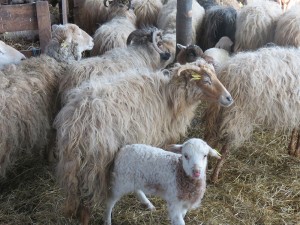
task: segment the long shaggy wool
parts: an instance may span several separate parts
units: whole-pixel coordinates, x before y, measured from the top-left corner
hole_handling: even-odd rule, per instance
[[[158,28],[159,28],[165,31],[165,33],[169,33],[176,34],[176,24],[177,4],[177,0],[169,0],[162,8],[158,15],[157,24]],[[204,8],[195,0],[193,0],[192,3],[192,33],[193,35],[191,44],[195,44],[197,37],[196,39],[197,30],[199,30],[200,29],[205,12]]]
[[[52,122],[56,108],[55,100],[58,87],[58,77],[62,69],[57,61],[47,56],[29,58],[18,66],[13,72],[0,75],[0,122],[1,126],[0,133],[0,175],[4,176],[7,169],[10,166],[25,152],[30,154],[32,149],[41,150],[47,145]]]
[[[300,53],[300,49],[294,48],[272,47],[274,48],[262,48],[254,52],[242,52],[231,58],[225,66],[221,70],[219,74],[219,79],[232,95],[235,100],[234,104],[230,107],[224,110],[213,103],[208,107],[203,119],[206,123],[206,131],[209,138],[228,143],[235,147],[241,146],[245,140],[249,139],[254,129],[259,128],[265,128],[277,131],[282,130],[288,131],[300,125],[300,90],[299,86],[300,80],[300,66],[299,61]]]
[[[104,2],[103,0],[85,0],[78,6],[79,12],[79,17],[78,26],[92,36],[99,26],[99,24],[101,24],[107,21],[108,11],[108,7],[105,7]]]
[[[114,48],[122,47],[122,48],[126,47],[126,42],[128,37],[130,33],[136,30],[136,17],[133,10],[122,7],[121,9],[117,9],[116,15],[110,20],[100,26],[96,31],[94,35],[94,46],[90,54],[93,56],[101,55],[110,50]],[[111,12],[108,16],[112,16]]]
[[[236,27],[235,40],[234,51],[236,52],[250,50],[254,50],[264,46],[266,44],[273,41],[276,24],[277,21],[282,14],[282,11],[278,3],[266,0],[246,5],[241,9],[237,16],[236,23]]]
[[[157,18],[158,14],[162,7],[163,6],[161,0],[136,0],[138,1],[134,1],[133,7],[134,5],[134,11],[136,15],[137,19],[137,24],[136,24],[138,28],[141,28],[149,26],[157,26]]]
[[[215,46],[220,39],[224,36],[228,37],[234,42],[235,38],[236,26],[236,22],[237,12],[233,7],[229,6],[213,6],[208,9],[205,14],[202,25],[197,31],[197,43],[204,51]]]
[[[296,6],[295,6],[284,13],[278,20],[275,32],[274,43],[275,43],[282,46],[291,46],[300,47],[300,5]]]
[[[89,78],[95,76],[112,75],[119,72],[134,68],[141,68],[146,67],[152,70],[156,70],[161,69],[165,67],[173,61],[175,56],[175,43],[173,39],[169,40],[166,36],[163,36],[163,44],[164,45],[160,46],[166,50],[169,49],[171,55],[170,59],[166,60],[162,60],[158,52],[154,49],[153,44],[147,41],[143,44],[144,40],[143,39],[141,44],[132,44],[125,48],[116,48],[111,50],[107,52],[103,55],[99,57],[92,57],[84,59],[77,63],[70,66],[60,82],[60,86],[59,89],[62,94],[62,100],[64,103],[64,94],[69,90],[74,87],[76,87]]]
[[[203,92],[196,81],[191,80],[191,75],[196,66],[184,65],[174,69],[170,76],[166,76],[163,71],[159,72],[151,72],[146,69],[135,69],[114,76],[96,77],[69,92],[67,96],[67,102],[55,119],[54,125],[57,130],[57,149],[59,153],[59,162],[57,168],[58,176],[61,186],[66,191],[66,210],[68,214],[75,214],[80,203],[84,200],[91,204],[102,202],[105,198],[108,190],[108,179],[109,169],[119,148],[126,144],[139,143],[149,144],[155,146],[163,146],[178,140],[180,136],[184,135],[191,120],[194,116],[194,112],[203,97]],[[204,60],[193,64],[198,67],[205,64]],[[208,70],[201,71],[201,75]]]

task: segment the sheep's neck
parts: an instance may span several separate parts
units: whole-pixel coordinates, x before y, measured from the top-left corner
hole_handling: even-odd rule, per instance
[[[190,202],[192,205],[198,202],[202,199],[204,193],[205,192],[200,190],[205,190],[206,182],[206,178],[205,176],[200,178],[201,179],[194,179],[188,176],[185,172],[182,165],[182,159],[180,158],[176,168],[176,173],[177,191],[178,191],[177,195],[178,199]]]

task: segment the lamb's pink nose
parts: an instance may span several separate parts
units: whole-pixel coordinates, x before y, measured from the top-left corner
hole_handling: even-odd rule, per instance
[[[200,170],[194,169],[193,172],[193,177],[195,178],[199,178],[200,176]]]

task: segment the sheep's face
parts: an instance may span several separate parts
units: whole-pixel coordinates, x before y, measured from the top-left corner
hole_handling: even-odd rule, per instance
[[[17,64],[22,60],[26,58],[22,53],[10,46],[6,44],[2,41],[0,41],[0,67],[1,69],[4,65],[11,64]]]
[[[218,79],[215,73],[215,71],[212,65],[205,62],[201,59],[196,61],[195,63],[183,65],[178,69],[174,71],[182,78],[178,79],[183,79],[186,84],[187,100],[190,104],[192,104],[200,100],[203,100],[211,102],[218,102],[222,106],[229,106],[234,102],[230,94],[220,81]]]
[[[187,63],[196,61],[197,59],[198,58],[203,56],[203,52],[201,48],[199,46],[195,45],[191,45],[185,46],[178,44],[177,45],[177,46],[180,50],[177,56],[177,62],[179,62],[181,64],[185,64]]]
[[[207,143],[200,139],[194,138],[192,138],[187,141],[181,145],[176,145],[179,152],[181,151],[182,157],[182,165],[185,172],[188,176],[194,179],[200,179],[205,177],[206,170],[207,164],[207,159],[209,155],[220,159],[220,156],[218,152],[210,147]]]
[[[64,25],[53,25],[52,28],[52,37],[55,37],[61,44],[63,48],[71,46],[76,46],[76,49],[74,53],[76,55],[75,58],[80,59],[81,57],[81,53],[86,50],[90,50],[92,49],[94,45],[93,38],[84,31],[74,24],[66,24]]]

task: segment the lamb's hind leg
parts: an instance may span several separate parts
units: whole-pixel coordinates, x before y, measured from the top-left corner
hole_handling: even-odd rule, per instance
[[[297,136],[299,141],[299,136],[298,131],[295,127],[292,131],[292,133],[290,137],[290,142],[288,146],[288,154],[292,156],[294,155],[298,144],[297,138]]]
[[[138,189],[135,193],[140,202],[148,209],[152,211],[156,209],[155,208],[154,206],[149,200],[146,196],[143,191],[139,190]]]
[[[113,195],[109,197],[106,203],[106,208],[104,216],[104,225],[111,225],[111,217],[113,208],[116,203],[120,198],[121,196],[119,197],[118,195],[118,197],[114,195]]]
[[[297,144],[294,152],[294,156],[296,157],[300,157],[300,131],[298,130]]]

